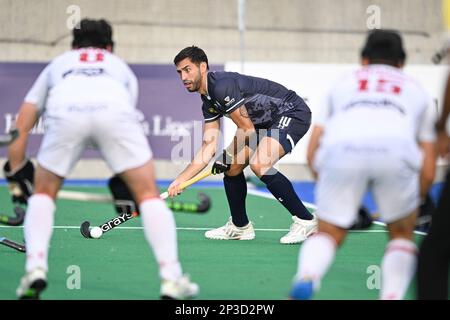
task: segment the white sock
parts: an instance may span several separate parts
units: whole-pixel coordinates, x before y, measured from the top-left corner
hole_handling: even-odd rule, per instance
[[[332,237],[326,233],[320,232],[308,238],[303,244],[300,249],[298,261],[298,271],[296,276],[296,280],[305,279],[309,279],[313,280],[315,290],[319,289],[321,280],[333,262],[336,250],[336,243]]]
[[[380,295],[380,299],[385,300],[398,300],[403,298],[415,273],[417,260],[417,248],[414,242],[406,239],[394,239],[387,244],[385,253],[383,257],[381,267],[382,281]]]
[[[28,201],[28,206],[24,223],[24,230],[26,245],[26,264],[25,268],[27,272],[39,267],[47,271],[48,269],[48,253],[50,240],[52,235],[54,219],[55,205],[52,198],[45,194],[35,194],[30,197]]]
[[[172,211],[168,209],[164,201],[160,199],[150,199],[142,202],[139,207],[144,229],[145,235],[153,250],[156,259],[159,265],[159,269],[160,277],[165,280],[175,280],[182,276],[181,266],[178,259],[176,227]]]

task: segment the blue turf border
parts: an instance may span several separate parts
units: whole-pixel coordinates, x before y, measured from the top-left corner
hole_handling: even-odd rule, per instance
[[[314,190],[315,182],[293,182],[293,185],[296,192],[303,201],[311,203],[315,203]],[[64,184],[64,187],[107,187],[107,179],[67,179]],[[223,188],[223,181],[199,181],[194,186],[198,188]],[[371,213],[376,211],[376,207],[372,194],[368,193],[363,197],[363,203]],[[437,183],[431,187],[430,194],[432,198],[436,203],[440,194],[443,183]],[[157,180],[157,183],[160,188],[166,188],[173,180]],[[6,179],[0,179],[0,186],[6,186]],[[265,191],[269,194],[266,188],[260,186],[257,190]]]

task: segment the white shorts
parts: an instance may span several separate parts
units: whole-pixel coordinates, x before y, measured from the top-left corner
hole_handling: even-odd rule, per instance
[[[327,150],[320,155],[321,163],[318,169],[319,177],[316,188],[317,217],[322,220],[342,228],[349,228],[355,222],[362,199],[366,191],[371,190],[373,194],[382,220],[387,223],[394,222],[405,217],[418,207],[420,202],[420,193],[419,170],[408,161],[395,150],[383,147],[367,148],[347,148],[342,146]]]
[[[115,174],[142,166],[152,158],[152,153],[142,127],[139,122],[134,112],[117,111],[111,107],[94,108],[90,107],[80,107],[56,116],[46,116],[45,121],[46,130],[37,158],[39,165],[61,177],[66,177],[75,165],[87,147],[91,146],[99,150],[110,168]]]

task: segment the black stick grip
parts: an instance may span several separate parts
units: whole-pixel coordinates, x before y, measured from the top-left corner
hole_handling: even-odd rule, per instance
[[[0,243],[4,245],[19,251],[22,252],[26,252],[26,250],[25,246],[7,239],[3,237],[1,238],[0,239]]]

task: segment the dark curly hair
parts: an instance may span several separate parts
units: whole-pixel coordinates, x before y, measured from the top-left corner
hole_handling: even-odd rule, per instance
[[[380,63],[394,65],[403,64],[406,58],[406,54],[403,47],[402,39],[400,33],[394,30],[385,30],[377,29],[369,32],[365,45],[361,52],[361,57],[369,59],[370,63]]]
[[[205,53],[202,49],[198,47],[193,45],[194,46],[187,47],[182,50],[175,56],[174,60],[174,64],[176,65],[181,61],[187,58],[189,58],[194,64],[198,65],[202,62],[206,62],[208,71],[209,67],[207,55]]]
[[[96,20],[84,18],[80,22],[79,28],[73,28],[73,35],[72,48],[76,48],[93,47],[105,49],[109,46],[113,47],[114,43],[112,39],[112,27],[105,19]]]

